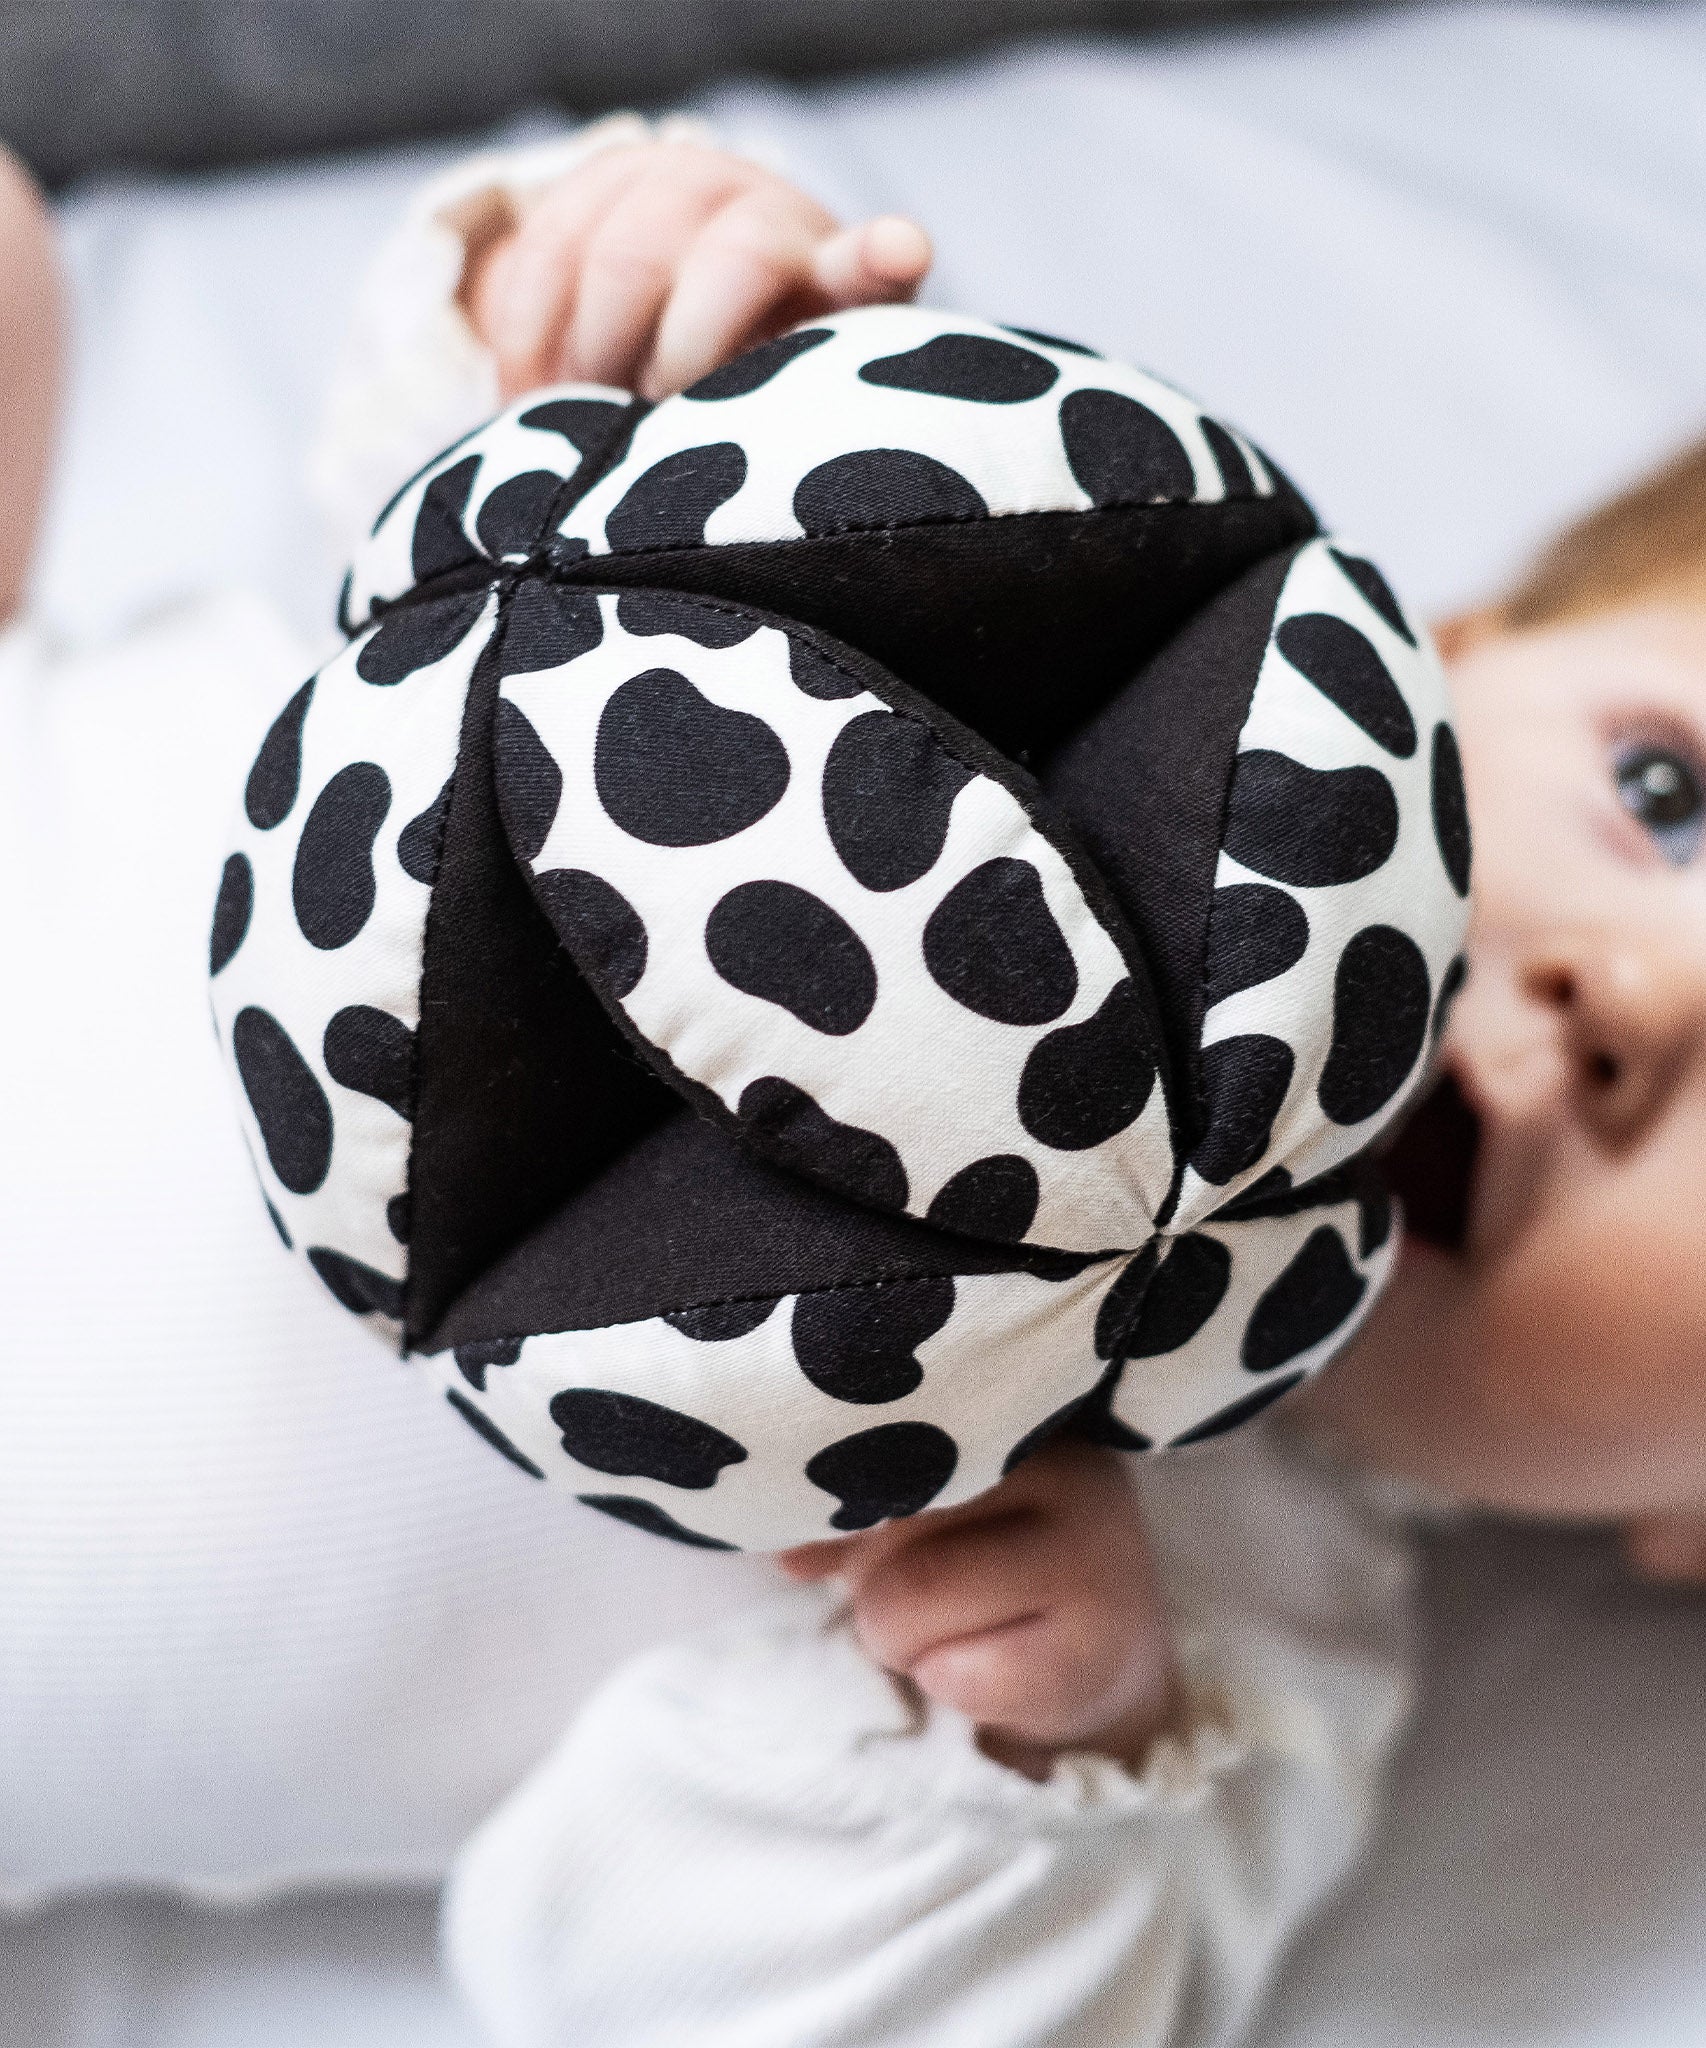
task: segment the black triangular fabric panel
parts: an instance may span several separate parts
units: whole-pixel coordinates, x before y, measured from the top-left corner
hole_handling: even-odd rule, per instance
[[[1275,606],[1297,549],[1290,548],[1257,564],[1198,612],[1137,677],[1063,745],[1041,777],[1046,794],[1077,829],[1142,942],[1161,999],[1186,1153],[1202,1134],[1198,1084],[1208,918],[1234,757],[1273,626]]]
[[[567,577],[605,586],[664,587],[733,599],[813,625],[869,655],[1014,759],[1035,765],[1141,669],[1202,604],[1251,565],[1316,532],[1316,521],[1301,497],[1289,494],[1251,502],[1149,505],[854,533],[773,544],[692,548],[592,558],[566,569]]]
[[[839,1199],[763,1164],[692,1113],[681,1112],[640,1139],[467,1288],[432,1330],[425,1349],[541,1331],[587,1330],[710,1305],[859,1283],[946,1274],[1040,1271],[1045,1275],[1074,1273],[1086,1262],[1018,1252],[956,1236]]]
[[[541,914],[507,850],[492,787],[489,750],[503,644],[501,631],[478,665],[469,695],[424,952],[414,1145],[410,1173],[410,1254],[405,1320],[410,1343],[420,1343],[464,1289],[635,1138],[676,1111],[678,1098],[630,1053]]]

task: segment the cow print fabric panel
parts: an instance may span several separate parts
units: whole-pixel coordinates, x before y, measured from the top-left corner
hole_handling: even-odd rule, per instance
[[[658,407],[591,385],[536,393],[438,458],[397,493],[350,573],[339,612],[350,646],[290,699],[259,743],[219,878],[210,949],[214,1009],[255,1161],[278,1231],[340,1302],[419,1353],[457,1415],[520,1470],[647,1532],[706,1547],[780,1547],[971,1497],[1060,1428],[1139,1450],[1205,1439],[1259,1411],[1346,1341],[1384,1281],[1394,1234],[1364,1155],[1419,1082],[1433,1016],[1457,977],[1470,849],[1438,664],[1371,562],[1322,538],[1276,544],[1238,508],[1299,501],[1249,442],[1160,381],[1046,337],[905,307],[825,319],[760,347]],[[1154,514],[1109,605],[1165,608],[1215,511],[1257,538],[1226,555],[1230,577],[1263,571],[1258,630],[1200,666],[1230,722],[1187,771],[1207,780],[1167,861],[1205,904],[1184,1006],[1150,949],[1142,866],[1170,822],[1153,804],[1111,863],[1030,773],[1028,744],[1000,751],[941,707],[928,655],[884,663],[787,615],[714,593],[725,556],[835,544],[878,615],[890,542],[912,529],[954,529],[958,551],[938,554],[942,606],[955,604],[956,561],[997,542],[1032,575],[1070,674],[1076,621],[1052,594],[1061,525],[1139,508]],[[588,1004],[574,1040],[521,1049],[553,1087],[649,1065],[630,1102],[562,1186],[513,1131],[481,1171],[550,1190],[547,1204],[460,1308],[408,1252],[423,1072],[467,1125],[430,1157],[481,1157],[480,1076],[456,1066],[457,1021],[421,1004],[458,933],[444,868],[474,858],[514,881],[478,899],[512,925],[498,958],[570,974]],[[674,1102],[768,1219],[761,1243],[685,1250],[668,1203],[662,1104]],[[547,1264],[580,1203],[620,1209],[625,1308],[582,1317]],[[1190,709],[1163,653],[1092,707],[1138,735]],[[1048,672],[1035,678],[1037,753],[1059,740]],[[432,1185],[435,1214],[455,1217],[456,1188]],[[459,1002],[506,1006],[462,976]],[[491,820],[475,848],[453,817]]]
[[[1267,1212],[1156,1240],[1135,1255],[1044,1274],[936,1274],[722,1302],[645,1321],[444,1349],[423,1362],[465,1421],[586,1501],[681,1541],[756,1548],[786,1548],[803,1528],[846,1533],[893,1514],[968,1500],[994,1483],[1021,1452],[1074,1425],[1131,1450],[1199,1441],[1261,1410],[1326,1359],[1354,1332],[1384,1283],[1393,1253],[1390,1214],[1377,1193],[1341,1185],[1343,1179],[1254,1204]]]
[[[1464,924],[1452,839],[1436,830],[1433,757],[1426,739],[1449,717],[1443,677],[1432,651],[1406,624],[1372,565],[1323,540],[1300,548],[1284,581],[1236,754],[1210,912],[1200,1084],[1207,1128],[1184,1171],[1173,1227],[1205,1219],[1276,1167],[1300,1184],[1323,1176],[1361,1152],[1410,1098],[1424,1070],[1432,1003],[1456,959]]]
[[[233,1059],[245,1135],[278,1226],[343,1306],[397,1325],[402,1318],[414,1057],[426,923],[434,878],[435,816],[453,772],[469,679],[497,609],[486,596],[472,613],[458,603],[461,635],[395,685],[369,682],[361,665],[384,629],[368,629],[291,699],[262,742],[237,820],[237,847],[225,864],[214,928],[212,999],[216,1026]]]
[[[850,1195],[927,1217],[939,1203],[961,1230],[1085,1252],[1144,1241],[1153,1229],[1175,1173],[1166,1100],[1157,1078],[1158,1041],[1141,968],[1087,900],[1066,852],[1009,788],[968,759],[967,737],[931,724],[926,709],[873,669],[767,623],[726,647],[698,627],[728,614],[710,601],[683,601],[678,632],[631,637],[620,623],[626,601],[605,595],[600,643],[573,664],[505,680],[495,772],[512,844],[580,967],[642,1042],[711,1096],[741,1138]],[[1083,1043],[1104,1061],[1109,1009],[1125,1019],[1118,1050],[1128,1086],[1095,1128],[1057,1128],[1068,1083],[1045,1079]],[[777,1122],[773,1104],[783,1088],[834,1126],[874,1134],[893,1166],[879,1190],[866,1163],[831,1141],[813,1156],[797,1118]],[[834,697],[799,689],[794,676],[807,661],[835,665],[850,687]],[[556,805],[542,840],[532,805],[546,758]]]
[[[599,1329],[531,1336],[501,1369],[484,1368],[467,1345],[426,1359],[427,1370],[537,1467],[579,1494],[642,1502],[694,1537],[751,1548],[787,1548],[807,1529],[827,1536],[971,1497],[997,1480],[1013,1447],[1040,1418],[1090,1396],[1107,1369],[1094,1348],[1095,1321],[1118,1266],[1101,1263],[1063,1281],[1016,1273],[907,1279],[804,1293]]]
[[[978,322],[893,306],[840,316],[785,339],[798,347],[753,351],[750,374],[718,373],[640,419],[623,460],[593,485],[560,522],[560,536],[598,555],[709,545],[777,542],[844,532],[1164,502],[1209,502],[1273,494],[1273,475],[1254,447],[1160,380],[1109,361]]]

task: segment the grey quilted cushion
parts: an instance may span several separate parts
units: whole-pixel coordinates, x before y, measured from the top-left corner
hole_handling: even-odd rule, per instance
[[[0,0],[0,132],[51,185],[115,164],[178,167],[246,160],[474,126],[552,98],[587,112],[619,102],[657,103],[720,73],[758,69],[797,76],[940,57],[1011,33],[1147,26],[1222,9],[1218,0],[930,0],[674,0],[300,0]]]

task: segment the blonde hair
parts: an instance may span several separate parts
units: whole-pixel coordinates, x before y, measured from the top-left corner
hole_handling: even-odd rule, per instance
[[[1706,604],[1706,440],[1702,440],[1564,531],[1544,549],[1513,589],[1493,608],[1497,625],[1509,630],[1539,627],[1643,601],[1673,599]]]

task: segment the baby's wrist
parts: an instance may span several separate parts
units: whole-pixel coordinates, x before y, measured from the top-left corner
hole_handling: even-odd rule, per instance
[[[1177,1721],[1179,1702],[1178,1674],[1170,1650],[1162,1668],[1152,1676],[1131,1703],[1078,1747],[1110,1757],[1135,1774],[1143,1769],[1155,1741]]]

